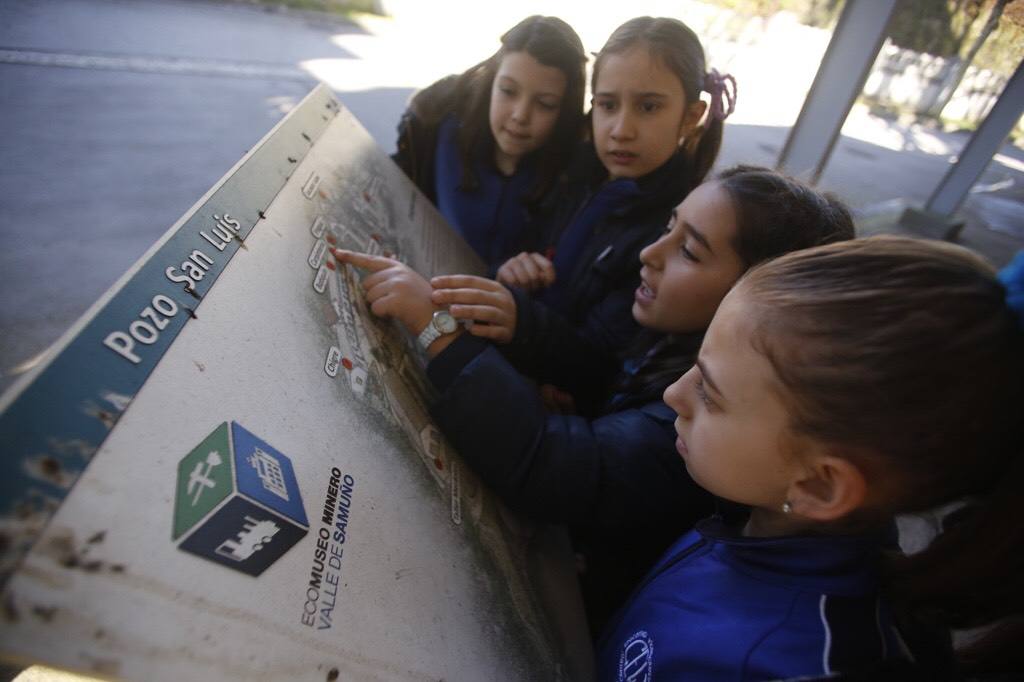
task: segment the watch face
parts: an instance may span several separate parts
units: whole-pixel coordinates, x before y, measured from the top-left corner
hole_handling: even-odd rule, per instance
[[[434,314],[433,321],[434,326],[443,334],[449,334],[455,332],[459,323],[452,317],[448,311],[439,311]]]

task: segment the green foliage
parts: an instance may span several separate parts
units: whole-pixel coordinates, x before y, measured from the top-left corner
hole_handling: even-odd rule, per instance
[[[965,56],[982,29],[992,9],[995,0],[899,0],[889,30],[889,38],[898,46],[915,51],[943,57]],[[1021,21],[1024,2],[1018,0],[1009,4],[1003,14],[996,29],[988,36],[981,50],[972,61],[973,66],[1009,76],[1024,56],[1024,28]]]
[[[282,6],[296,9],[309,10],[345,15],[355,12],[374,12],[374,0],[250,0],[257,4],[271,6]]]
[[[1017,17],[1010,14],[1009,8],[1016,4],[1024,6],[1024,3],[1013,3],[1008,8],[1001,20],[997,29],[990,35],[973,61],[973,65],[979,68],[986,68],[1005,76],[1010,76],[1024,57],[1024,24]]]
[[[893,43],[903,48],[942,57],[965,56],[985,24],[995,0],[898,0],[889,28],[889,37]],[[975,67],[988,69],[1008,77],[1024,57],[1024,0],[1014,0],[1007,5],[997,27],[988,37],[972,63]],[[791,11],[804,24],[833,29],[844,4],[844,0],[712,0],[712,4],[733,10],[741,15],[768,17],[780,11]]]

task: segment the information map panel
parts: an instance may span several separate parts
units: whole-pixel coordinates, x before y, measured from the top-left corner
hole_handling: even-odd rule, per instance
[[[214,188],[68,333],[44,367],[3,397],[0,426],[5,449],[0,463],[3,601],[0,650],[7,657],[125,679],[463,680],[566,679],[585,677],[588,652],[569,556],[558,536],[519,522],[466,469],[429,418],[422,356],[407,334],[370,316],[354,269],[337,264],[327,250],[331,245],[397,257],[425,275],[483,270],[476,256],[323,86],[316,89]]]

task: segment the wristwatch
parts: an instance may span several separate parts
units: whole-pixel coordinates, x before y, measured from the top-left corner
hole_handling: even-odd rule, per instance
[[[425,350],[437,339],[443,335],[454,333],[458,325],[457,320],[446,310],[438,310],[433,313],[432,320],[420,334],[417,339],[419,346]]]

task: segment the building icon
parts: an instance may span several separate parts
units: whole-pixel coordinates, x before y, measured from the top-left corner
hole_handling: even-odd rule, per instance
[[[309,526],[291,461],[288,457],[235,422],[221,424],[179,462],[172,536],[179,549],[250,575],[258,576],[307,534]]]
[[[278,496],[285,501],[289,500],[287,488],[284,482],[282,469],[279,461],[273,456],[256,446],[252,455],[247,458],[248,463],[255,469],[265,489]]]

